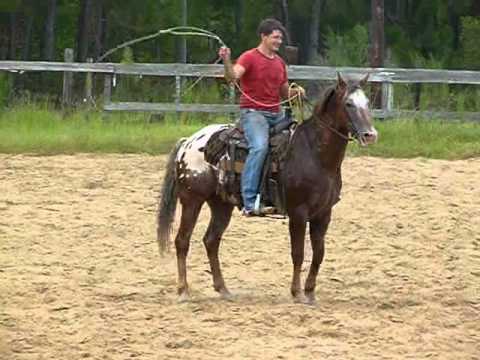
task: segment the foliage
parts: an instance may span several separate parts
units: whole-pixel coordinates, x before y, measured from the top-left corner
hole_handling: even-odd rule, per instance
[[[10,83],[8,75],[5,73],[0,73],[0,108],[6,106],[8,99],[10,87]]]
[[[397,0],[385,2],[386,66],[408,67],[480,69],[480,50],[477,43],[480,30],[479,11],[473,0]],[[112,0],[57,0],[54,31],[55,61],[62,61],[65,47],[79,49],[82,10],[87,3],[92,5],[86,26],[88,56],[93,57],[129,40],[181,24],[181,1],[169,0],[116,1]],[[323,0],[318,33],[320,37],[318,53],[322,55],[313,61],[318,65],[353,66],[368,66],[368,24],[371,19],[371,0]],[[256,28],[259,21],[267,16],[281,18],[280,1],[252,0],[188,0],[187,24],[210,30],[219,35],[232,49],[233,57],[258,43]],[[20,0],[2,0],[0,6],[0,60],[44,60],[42,56],[47,34],[45,26],[52,1]],[[60,97],[62,78],[58,72],[38,75],[33,74],[13,75],[13,81],[0,80],[0,106],[19,94],[29,99]],[[149,77],[119,77],[113,97],[128,101],[172,101],[175,87],[172,80]],[[179,37],[165,35],[152,40],[133,45],[130,49],[116,52],[105,61],[113,62],[143,62],[164,63],[177,62]],[[455,87],[444,85],[422,85],[420,104],[421,109],[478,109],[478,92],[466,87]],[[300,64],[305,62],[310,43],[312,18],[312,0],[288,1],[291,36],[295,45],[299,46]],[[218,44],[213,40],[188,37],[187,42],[187,61],[193,63],[212,63],[216,60]],[[188,95],[185,101],[224,101],[226,91],[216,84],[208,83],[199,91]],[[411,86],[396,85],[404,97],[394,96],[401,107],[413,103]],[[75,75],[76,91],[83,91],[83,75]],[[33,21],[32,33],[28,34],[26,25],[29,19]],[[98,81],[96,94],[101,94],[101,85]]]
[[[330,28],[328,28],[325,43],[327,49],[326,52],[326,64],[334,66],[367,66],[368,62],[368,31],[366,26],[358,24],[343,34],[337,33]]]
[[[465,67],[474,70],[480,70],[480,49],[478,39],[479,41],[480,29],[480,18],[468,17],[462,17],[462,29],[461,40],[463,51],[463,59]]]

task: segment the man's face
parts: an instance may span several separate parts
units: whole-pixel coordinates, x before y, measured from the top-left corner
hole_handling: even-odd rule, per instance
[[[261,34],[262,41],[267,48],[272,51],[278,51],[282,43],[283,39],[283,33],[279,30],[274,30],[271,34],[267,35]]]

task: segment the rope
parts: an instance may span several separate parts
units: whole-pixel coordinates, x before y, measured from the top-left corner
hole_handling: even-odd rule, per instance
[[[217,40],[221,47],[227,47],[224,41],[216,34],[207,30],[201,28],[189,26],[179,26],[166,29],[160,30],[152,34],[125,42],[114,48],[108,51],[97,59],[98,63],[113,53],[123,48],[137,43],[155,38],[161,35],[167,34],[183,36],[201,36],[211,38]],[[288,103],[291,108],[294,100],[297,99],[298,104],[301,114],[302,120],[303,122],[303,102],[300,95],[297,93],[291,97],[290,94],[294,88],[298,88],[298,84],[292,83],[290,84],[288,90],[288,98],[280,102],[271,104],[264,103],[256,100],[251,97],[243,91],[236,81],[235,85],[242,95],[252,102],[263,107],[277,107]],[[198,82],[205,77],[201,76],[181,94],[183,96],[199,83]],[[220,63],[221,58],[218,58],[214,64]]]
[[[296,104],[298,111],[299,109],[300,115],[300,122],[303,122],[305,117],[304,116],[304,106],[303,97],[301,96],[297,93],[296,95],[297,99]],[[299,88],[299,85],[293,82],[292,82],[289,87],[288,93],[290,96],[290,91],[294,88]],[[289,103],[290,108],[293,108],[294,106],[293,102],[294,98],[290,98],[291,100]]]
[[[298,93],[280,102],[274,103],[265,103],[258,101],[254,99],[244,92],[238,84],[239,83],[235,82],[235,85],[242,95],[246,97],[247,99],[260,106],[265,107],[277,107],[287,103],[291,105],[293,100],[296,98],[300,98],[299,94]],[[289,87],[288,93],[289,95],[293,87],[298,87],[298,85],[294,83],[292,83]]]
[[[193,82],[186,90],[182,92],[181,96],[183,96],[193,89],[205,76],[201,76]],[[220,56],[213,64],[218,64],[221,60]]]
[[[226,46],[222,39],[217,35],[207,30],[195,27],[189,26],[179,26],[163,30],[160,30],[155,33],[125,42],[114,48],[108,51],[97,59],[97,63],[101,61],[113,53],[123,48],[134,44],[140,42],[152,39],[161,35],[166,34],[185,36],[201,36],[215,39],[219,42],[221,46]]]

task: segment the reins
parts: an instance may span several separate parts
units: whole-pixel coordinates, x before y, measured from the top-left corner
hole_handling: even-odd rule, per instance
[[[326,128],[341,138],[349,142],[354,140],[355,139],[350,136],[346,136],[348,135],[343,134],[339,131],[327,123],[323,121],[319,118],[316,118],[316,119],[320,125]],[[314,107],[314,106],[306,97],[305,100],[313,109]]]

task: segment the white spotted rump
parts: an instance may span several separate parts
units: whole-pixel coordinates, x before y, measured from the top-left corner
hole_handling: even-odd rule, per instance
[[[350,94],[348,98],[350,99],[357,108],[368,109],[368,105],[369,101],[362,89],[357,89],[357,90]]]
[[[212,135],[218,131],[229,127],[229,125],[223,124],[214,124],[201,129],[188,138],[181,146],[177,154],[176,161],[177,163],[181,163],[181,168],[185,170],[185,174],[179,174],[180,178],[187,176],[190,174],[194,176],[203,173],[208,170],[211,165],[206,162],[204,158],[204,152],[200,151],[206,144]]]

